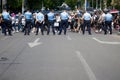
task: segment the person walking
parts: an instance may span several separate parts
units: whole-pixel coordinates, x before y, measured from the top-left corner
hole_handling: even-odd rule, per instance
[[[87,28],[89,35],[91,35],[91,30],[90,26],[92,21],[92,17],[91,16],[89,12],[88,14],[87,10],[83,15],[82,18],[84,22],[82,30],[82,33],[84,36],[85,32],[86,26]]]
[[[64,34],[65,36],[67,31],[68,25],[68,21],[69,15],[66,10],[62,10],[64,11],[60,14],[61,20],[60,26],[59,30],[60,30],[59,34],[60,36],[62,32],[62,28],[64,30]]]
[[[44,35],[44,26],[43,25],[44,17],[43,12],[42,14],[40,10],[36,15],[36,23],[35,21],[36,25],[36,35],[38,35],[39,29],[40,27],[41,29],[41,34]]]

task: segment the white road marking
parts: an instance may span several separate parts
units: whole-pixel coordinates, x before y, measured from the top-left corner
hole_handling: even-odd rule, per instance
[[[94,37],[93,38],[94,40],[102,44],[110,44],[115,45],[120,44],[120,42],[112,42],[106,41],[102,41]]]
[[[72,40],[72,39],[68,34],[67,38],[68,40]]]
[[[76,51],[77,56],[80,60],[84,67],[87,73],[87,75],[88,75],[90,80],[97,80],[95,75],[89,66],[84,58],[80,52],[81,51]]]
[[[39,38],[37,38],[34,42],[28,43],[29,47],[33,48],[34,47],[39,45],[43,43],[41,42],[37,42],[41,39]]]

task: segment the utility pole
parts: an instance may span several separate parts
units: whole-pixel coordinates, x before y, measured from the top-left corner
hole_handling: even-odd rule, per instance
[[[44,8],[44,4],[43,0],[42,1],[42,10]]]
[[[22,12],[23,14],[25,9],[24,6],[25,2],[26,1],[22,0]]]
[[[98,0],[96,0],[96,9],[98,9]]]
[[[86,12],[87,4],[87,0],[85,0],[85,10]]]
[[[102,8],[102,0],[100,0],[100,11]]]
[[[93,2],[93,0],[92,1],[92,9],[94,7]]]

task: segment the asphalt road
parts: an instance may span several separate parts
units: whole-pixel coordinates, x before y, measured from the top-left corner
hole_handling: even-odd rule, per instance
[[[4,58],[0,60],[0,80],[120,80],[120,36],[115,35],[115,34],[111,35],[107,35],[99,34],[88,35],[87,33],[84,35],[81,34],[68,32],[68,34],[66,35],[52,35],[52,32],[49,36],[45,35],[44,36],[40,35],[36,36],[33,33],[29,36],[24,36],[23,33],[17,33],[12,36],[1,36],[0,39],[0,58]]]

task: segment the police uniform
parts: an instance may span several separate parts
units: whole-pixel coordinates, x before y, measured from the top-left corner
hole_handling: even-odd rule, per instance
[[[4,22],[3,23],[3,31],[5,35],[7,35],[6,30],[8,30],[8,34],[11,36],[12,35],[11,30],[12,32],[12,22],[11,22],[9,13],[5,10],[2,12],[2,17]]]
[[[47,35],[49,35],[50,30],[50,26],[52,26],[52,31],[54,36],[55,34],[54,23],[55,15],[52,11],[47,14],[48,18],[48,26]]]
[[[82,30],[83,36],[85,33],[85,28],[87,25],[87,29],[90,36],[91,34],[91,30],[90,26],[91,22],[91,16],[87,11],[86,14],[85,12],[83,16],[84,24]]]
[[[65,11],[64,11],[60,14],[61,20],[61,22],[59,30],[60,30],[59,34],[60,36],[63,28],[64,31],[64,35],[66,35],[66,33],[68,26],[68,22],[69,14]]]
[[[36,35],[38,35],[39,29],[40,27],[41,29],[41,34],[44,35],[44,30],[43,26],[44,16],[40,11],[38,14],[37,12],[36,19],[36,29],[37,27]]]
[[[26,35],[26,34],[29,35],[30,34],[31,24],[32,13],[28,11],[27,12],[26,11],[24,15],[26,20],[25,30],[25,34],[24,35]]]
[[[111,27],[112,22],[112,18],[113,18],[112,14],[111,14],[108,12],[105,16],[105,25],[104,34],[106,35],[107,34],[107,30],[111,31],[110,32],[111,35],[112,33],[112,25]]]

